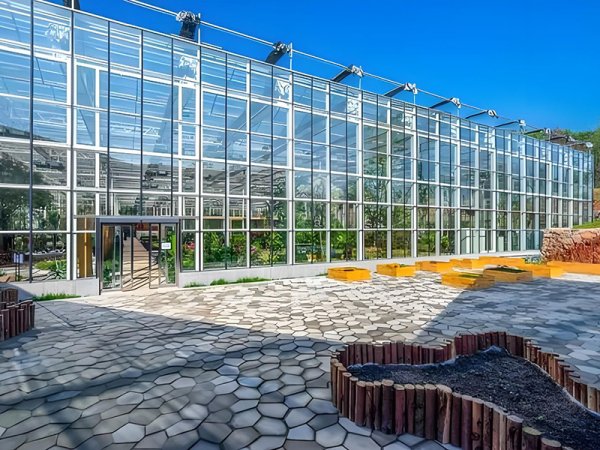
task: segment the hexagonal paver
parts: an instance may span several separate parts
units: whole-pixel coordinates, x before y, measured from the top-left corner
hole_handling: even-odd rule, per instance
[[[143,439],[145,435],[145,430],[144,426],[128,423],[116,431],[112,434],[114,442],[117,443],[122,443],[137,442]]]

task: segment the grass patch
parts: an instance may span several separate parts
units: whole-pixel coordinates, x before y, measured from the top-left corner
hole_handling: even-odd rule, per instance
[[[458,276],[465,278],[468,278],[473,279],[480,278],[483,276],[479,274],[469,273],[462,273]]]
[[[506,266],[499,266],[495,267],[488,270],[492,270],[510,273],[524,273],[527,271],[519,269]]]
[[[184,288],[190,288],[203,287],[207,285],[197,282],[192,282],[190,283],[186,283],[188,284],[184,285]]]
[[[591,222],[586,223],[574,226],[573,229],[585,229],[596,228],[600,228],[600,219],[598,219]]]
[[[212,286],[225,285],[232,284],[236,284],[256,282],[266,281],[270,281],[270,279],[258,277],[244,277],[240,278],[235,281],[228,281],[222,278],[214,280],[209,284]]]
[[[64,299],[79,298],[82,296],[69,294],[61,293],[48,293],[40,296],[36,296],[32,297],[32,300],[37,301],[47,301]]]
[[[258,277],[243,277],[235,281],[236,284],[239,283],[261,282],[264,281],[270,281],[270,279]]]

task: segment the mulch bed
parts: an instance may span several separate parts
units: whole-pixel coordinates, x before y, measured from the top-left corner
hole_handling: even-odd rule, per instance
[[[536,428],[548,437],[579,450],[598,450],[600,446],[600,416],[594,414],[575,403],[559,386],[537,367],[524,359],[509,355],[505,350],[493,347],[485,351],[469,356],[460,356],[453,362],[434,365],[380,365],[370,364],[349,366],[348,371],[361,380],[370,381],[389,379],[399,384],[442,384],[448,386],[458,393],[494,403],[509,412],[522,418],[525,426]]]

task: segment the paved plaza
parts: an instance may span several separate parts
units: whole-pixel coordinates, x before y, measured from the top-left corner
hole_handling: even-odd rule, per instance
[[[532,283],[497,286],[489,290],[472,292],[442,286],[437,275],[421,273],[415,279],[374,276],[373,281],[349,284],[318,277],[253,284],[142,293],[114,293],[98,297],[37,303],[37,329],[0,345],[0,449],[43,449],[50,448],[113,449],[144,448],[203,449],[334,449],[441,450],[441,445],[409,435],[391,436],[360,428],[338,415],[330,402],[328,369],[331,351],[346,343],[356,341],[403,340],[435,343],[459,333],[486,330],[504,330],[530,337],[546,349],[556,351],[579,370],[584,380],[600,386],[600,277],[568,276],[559,280],[536,280]]]

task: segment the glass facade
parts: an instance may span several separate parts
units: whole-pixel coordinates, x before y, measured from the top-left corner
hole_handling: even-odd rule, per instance
[[[135,28],[40,1],[0,0],[0,268],[14,251],[25,254],[21,280],[88,277],[96,275],[83,256],[98,238],[95,216],[172,216],[178,219],[179,270],[198,270],[520,250],[539,248],[543,228],[578,224],[591,219],[592,155],[559,145],[530,138],[517,132],[488,127],[444,113],[273,66],[174,37]]]

